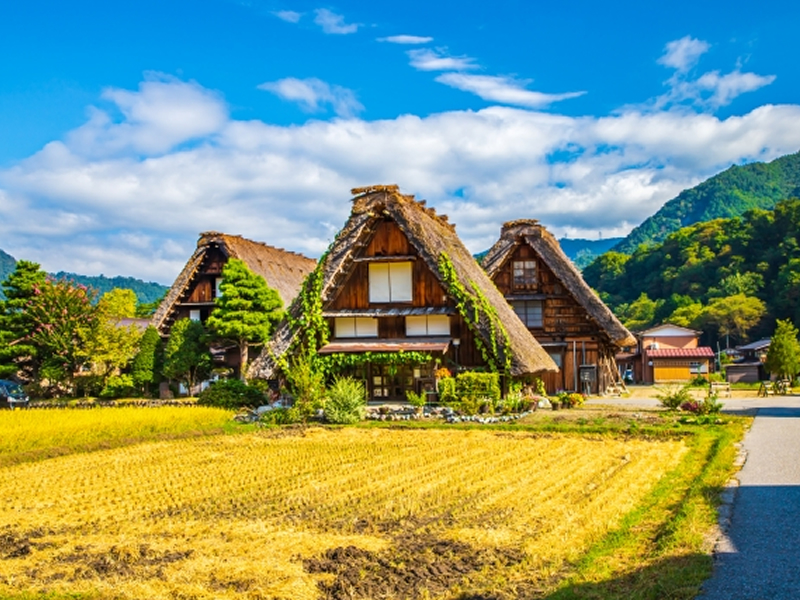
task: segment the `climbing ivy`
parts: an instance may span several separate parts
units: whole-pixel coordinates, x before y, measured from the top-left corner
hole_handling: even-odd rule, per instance
[[[323,355],[317,355],[314,359],[314,367],[329,377],[369,364],[376,364],[397,366],[416,365],[422,365],[430,363],[434,360],[431,354],[415,351],[402,351],[395,352],[339,353]]]
[[[329,329],[326,320],[323,316],[322,293],[323,279],[323,268],[329,253],[329,249],[321,257],[316,267],[305,279],[296,301],[300,303],[300,315],[296,318],[290,313],[288,317],[288,324],[293,333],[293,339],[289,352],[300,350],[305,351],[309,357],[314,357],[318,349],[326,344],[329,338]]]
[[[439,255],[438,267],[444,283],[450,294],[455,300],[457,309],[472,332],[477,347],[491,371],[498,372],[502,370],[507,373],[511,370],[510,338],[494,307],[489,301],[474,281],[469,282],[473,291],[467,290],[458,278],[454,265],[448,255],[444,252]],[[479,329],[481,318],[485,318],[490,330],[490,340],[488,347]],[[502,348],[498,346],[498,340],[501,336],[503,340]]]

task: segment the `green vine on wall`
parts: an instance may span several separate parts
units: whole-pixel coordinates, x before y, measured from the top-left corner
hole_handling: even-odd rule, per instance
[[[328,377],[370,364],[375,364],[395,366],[404,366],[423,365],[433,362],[433,356],[428,353],[413,351],[401,351],[397,352],[336,353],[325,355],[317,355],[314,359],[314,366]]]
[[[484,360],[492,371],[497,372],[502,371],[509,373],[511,368],[510,338],[495,309],[474,281],[469,281],[473,291],[471,292],[464,287],[458,277],[454,266],[448,255],[444,252],[439,255],[439,271],[450,294],[456,302],[456,308],[472,332],[477,347]],[[486,319],[490,330],[490,339],[488,347],[482,336],[479,325],[482,317]],[[498,346],[498,340],[501,336],[503,340],[502,348]]]

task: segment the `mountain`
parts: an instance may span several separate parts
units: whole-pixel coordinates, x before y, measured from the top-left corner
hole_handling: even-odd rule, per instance
[[[562,238],[558,242],[565,253],[572,261],[578,269],[582,269],[592,262],[595,258],[609,250],[622,241],[623,238],[612,238],[597,240],[575,239]]]
[[[151,303],[161,299],[169,287],[153,282],[146,282],[142,280],[130,277],[123,277],[87,276],[64,272],[59,272],[51,275],[57,279],[68,279],[95,289],[101,295],[115,288],[132,289],[136,294],[138,301],[142,304]],[[4,281],[11,272],[15,269],[16,259],[0,249],[0,282]],[[5,298],[0,289],[0,299]]]
[[[1,250],[0,251],[0,282],[5,280],[8,275],[14,270],[16,263],[14,257]],[[0,290],[0,297],[2,296],[2,292]]]
[[[675,198],[669,201],[654,215],[648,218],[613,249],[628,254],[633,253],[639,245],[661,242],[670,234],[686,226],[715,219],[740,216],[752,208],[773,209],[779,200],[800,196],[800,152],[782,157],[768,163],[758,162],[741,166],[733,166],[692,188],[683,191]]]

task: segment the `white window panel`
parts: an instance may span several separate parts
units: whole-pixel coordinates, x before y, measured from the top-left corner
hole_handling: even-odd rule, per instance
[[[397,263],[369,263],[369,298],[371,303],[405,302],[410,302],[413,298],[412,275],[412,262],[399,262]]]
[[[221,277],[219,277],[215,279],[215,297],[217,298],[221,297],[222,294],[221,287],[220,287],[223,280]]]
[[[189,315],[190,320],[195,321],[200,321],[201,319],[201,311],[198,309],[194,309],[190,310]]]
[[[410,316],[406,317],[406,335],[410,337],[415,336],[450,336],[450,321],[448,315],[432,315],[430,316]]]
[[[338,338],[345,338],[356,337],[355,326],[355,319],[350,317],[342,318],[338,316],[335,320],[335,336]]]
[[[356,337],[378,337],[378,318],[363,317],[355,318],[355,333]]]
[[[413,300],[412,287],[412,262],[400,262],[398,263],[389,263],[391,294],[391,301],[396,302],[410,302]]]
[[[369,317],[337,317],[335,320],[335,337],[340,338],[371,337],[378,337],[378,319]]]
[[[406,335],[410,337],[415,336],[423,336],[427,335],[427,318],[424,316],[406,316]]]
[[[391,302],[391,292],[389,274],[389,263],[369,263],[369,296],[370,302],[376,303],[387,302]]]

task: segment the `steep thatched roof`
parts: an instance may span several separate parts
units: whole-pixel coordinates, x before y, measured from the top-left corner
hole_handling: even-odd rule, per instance
[[[209,250],[218,247],[227,257],[240,259],[245,262],[250,270],[264,278],[269,286],[277,291],[285,306],[289,306],[299,291],[303,281],[316,265],[315,261],[299,254],[250,240],[237,235],[230,235],[217,232],[205,232],[200,234],[195,251],[175,281],[150,322],[163,333],[176,304],[190,291],[192,282]]]
[[[577,269],[562,250],[556,238],[534,219],[523,219],[508,222],[503,225],[500,238],[489,251],[482,262],[483,267],[492,279],[521,243],[527,243],[553,272],[563,285],[585,309],[589,315],[605,332],[613,343],[621,347],[636,345],[636,339],[622,324],[586,283]]]
[[[354,195],[351,215],[334,242],[322,266],[322,293],[323,307],[334,300],[340,287],[345,283],[360,249],[368,244],[378,225],[386,218],[393,220],[405,234],[411,244],[446,291],[448,287],[440,272],[439,261],[441,254],[446,254],[452,262],[461,285],[471,292],[473,282],[496,312],[509,337],[509,348],[505,348],[503,339],[497,341],[503,352],[508,352],[511,359],[511,375],[519,375],[558,370],[557,366],[525,327],[497,289],[456,235],[455,228],[444,215],[436,215],[435,210],[425,207],[425,201],[415,201],[414,197],[401,194],[396,186],[374,186],[351,190]],[[278,330],[271,343],[251,366],[250,377],[269,377],[274,374],[275,366],[272,356],[281,356],[290,346],[294,334],[285,322]],[[479,327],[479,335],[490,345],[491,328],[482,318]],[[291,308],[294,315],[299,315],[300,305]]]

